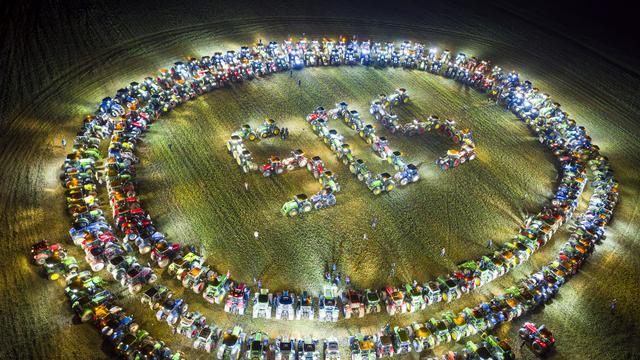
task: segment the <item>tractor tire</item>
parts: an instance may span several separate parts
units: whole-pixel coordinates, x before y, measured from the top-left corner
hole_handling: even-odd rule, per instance
[[[313,209],[311,204],[306,204],[308,205],[303,206],[303,212],[309,212]]]
[[[332,197],[327,200],[327,204],[325,205],[330,206],[334,206],[336,203],[336,199],[333,197]]]
[[[360,181],[364,181],[364,175],[362,173],[358,173],[357,175],[357,179]]]
[[[192,291],[193,289],[194,293],[199,294],[204,290],[204,282],[201,282],[197,284],[193,286],[192,287]]]
[[[169,264],[170,261],[169,258],[164,258],[158,261],[158,266],[161,268],[166,268]]]
[[[406,186],[409,183],[409,179],[405,177],[406,178],[402,178],[400,181],[400,185],[402,186]]]
[[[374,195],[378,195],[381,194],[382,190],[381,188],[377,187],[378,188],[374,188],[372,191]]]
[[[322,209],[324,206],[324,204],[320,201],[316,203],[315,202],[314,207],[317,211],[318,210]]]
[[[355,174],[357,169],[356,168],[353,164],[349,166],[349,169],[352,174]]]
[[[370,138],[367,138],[366,141],[367,144],[371,145],[373,142],[374,141]]]
[[[264,171],[263,174],[264,177],[269,177],[271,174],[271,172],[267,170],[268,171]]]
[[[35,259],[35,263],[40,266],[44,265],[46,261],[46,258],[44,257],[39,257]]]
[[[288,216],[290,217],[294,217],[298,215],[298,211],[296,209],[292,209],[294,210],[289,211]]]
[[[256,138],[255,134],[250,134],[248,138],[249,138],[250,141],[255,141],[256,139]]]
[[[267,133],[261,133],[260,136],[261,138],[265,139],[267,138],[269,134]]]
[[[54,281],[58,280],[60,278],[60,274],[56,272],[53,272],[48,275],[49,280]]]
[[[249,168],[247,165],[243,165],[245,166],[242,166],[242,169],[244,173],[248,173],[250,169]]]
[[[287,165],[287,170],[290,171],[294,170],[295,168],[295,166],[291,164]]]
[[[280,129],[279,128],[275,128],[273,131],[273,132],[274,135],[278,135],[280,133]]]
[[[85,323],[89,321],[93,318],[93,311],[90,309],[85,309],[80,317],[81,322]]]
[[[387,185],[385,189],[386,192],[391,192],[394,188],[396,186],[392,185]]]
[[[419,181],[420,178],[419,175],[414,175],[416,176],[412,177],[411,182],[415,182]]]
[[[91,263],[91,270],[95,272],[97,272],[101,271],[104,267],[104,263],[101,262]]]
[[[149,253],[151,251],[151,247],[152,246],[146,245],[139,247],[139,253],[143,255]]]
[[[539,356],[544,354],[545,350],[546,349],[537,342],[535,342],[532,344],[532,348],[534,352],[535,353]]]
[[[298,163],[298,165],[301,169],[302,168],[306,167],[308,163],[308,160],[306,159],[304,159],[302,160]]]
[[[142,287],[142,284],[137,284],[133,285],[130,285],[128,289],[131,294],[136,294],[141,291]]]
[[[149,276],[148,283],[151,284],[155,283],[158,280],[158,276],[154,273]]]
[[[348,165],[350,162],[348,158],[346,157],[345,156],[342,160],[342,161],[344,165]]]
[[[518,330],[518,333],[519,337],[524,340],[528,339],[529,335],[528,331],[526,329],[522,328]]]

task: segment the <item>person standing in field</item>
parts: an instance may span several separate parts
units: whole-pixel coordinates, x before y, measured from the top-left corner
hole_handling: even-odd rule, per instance
[[[244,182],[244,186],[246,191],[248,191],[249,184],[247,183],[249,182]]]
[[[67,151],[66,150],[66,145],[67,143],[65,138],[62,138],[61,143],[61,144],[63,148],[63,150]]]
[[[445,256],[445,251],[446,251],[444,247],[443,247],[440,252],[440,256],[443,257]]]
[[[259,232],[257,230],[255,231],[254,232],[254,237],[257,241],[259,237]]]

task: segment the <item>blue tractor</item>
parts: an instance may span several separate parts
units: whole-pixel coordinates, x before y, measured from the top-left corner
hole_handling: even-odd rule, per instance
[[[401,171],[397,172],[394,176],[394,180],[402,186],[404,186],[410,183],[417,182],[420,178],[417,167],[411,163],[404,167]]]

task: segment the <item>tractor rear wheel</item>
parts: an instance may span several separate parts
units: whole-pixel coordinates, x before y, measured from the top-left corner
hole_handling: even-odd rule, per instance
[[[540,343],[536,341],[536,342],[533,343],[532,346],[533,351],[538,355],[542,355],[543,354],[545,349]]]

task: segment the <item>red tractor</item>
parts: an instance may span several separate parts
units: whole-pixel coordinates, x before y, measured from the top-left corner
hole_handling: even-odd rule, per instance
[[[307,164],[307,168],[313,175],[316,179],[319,179],[322,174],[323,174],[325,170],[324,163],[320,157],[318,156],[314,156]]]
[[[55,254],[63,258],[66,256],[66,250],[59,244],[55,244],[49,245],[46,239],[32,245],[31,252],[32,259],[35,264],[40,265],[44,265],[47,259],[51,257]]]
[[[544,325],[538,326],[530,322],[526,322],[518,332],[519,336],[523,339],[536,355],[541,356],[547,354],[551,350],[555,343],[555,339],[552,334]]]
[[[262,165],[260,169],[264,177],[268,177],[272,174],[281,175],[284,171],[284,166],[279,157],[277,156],[271,156],[269,159],[267,164]]]

